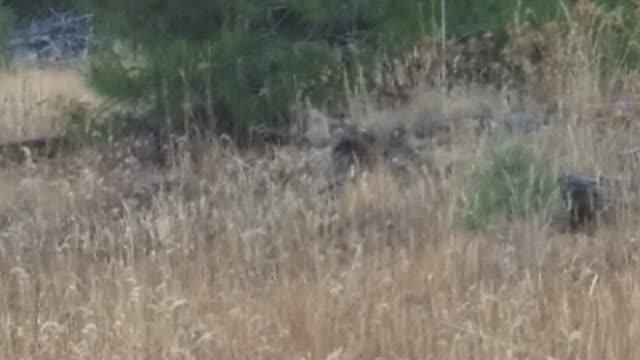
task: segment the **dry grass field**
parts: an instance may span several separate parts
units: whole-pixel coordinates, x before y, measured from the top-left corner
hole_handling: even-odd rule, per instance
[[[638,359],[640,352],[640,278],[636,248],[640,240],[639,213],[630,208],[591,234],[559,232],[543,213],[510,222],[497,219],[485,231],[467,232],[455,224],[472,171],[483,164],[491,137],[472,135],[462,126],[454,126],[446,148],[423,147],[432,160],[429,166],[416,166],[400,179],[383,165],[365,173],[334,196],[319,194],[327,164],[327,149],[300,150],[290,146],[262,154],[243,153],[211,145],[197,165],[186,162],[167,170],[152,169],[137,161],[107,162],[102,152],[93,149],[28,166],[8,166],[0,170],[0,358],[7,359],[447,359]],[[623,164],[620,153],[637,146],[640,132],[633,106],[610,110],[610,93],[593,86],[590,67],[574,63],[573,71],[557,81],[554,94],[562,99],[562,109],[540,130],[519,138],[556,170],[633,177],[633,168]],[[19,138],[47,132],[57,120],[58,105],[69,99],[93,99],[74,72],[43,71],[0,74],[0,137]],[[460,90],[446,96],[430,90],[421,90],[412,102],[396,110],[371,111],[361,122],[383,129],[386,121],[426,126],[439,119],[462,124],[484,105],[493,115],[511,112],[501,94],[486,89]],[[626,79],[615,96],[634,100],[637,74],[619,72],[617,78]],[[450,166],[451,176],[440,176],[437,169]],[[623,128],[615,118],[629,118]],[[287,183],[280,181],[284,174],[293,174]]]
[[[60,121],[65,109],[71,100],[93,104],[97,103],[97,97],[88,92],[81,75],[77,69],[68,68],[50,69],[43,69],[27,67],[3,71],[0,75],[1,86],[0,91],[0,143],[11,141],[49,136],[60,131],[61,125]]]

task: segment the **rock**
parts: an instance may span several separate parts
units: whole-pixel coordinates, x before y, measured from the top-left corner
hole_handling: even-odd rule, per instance
[[[340,136],[344,128],[349,126],[341,119],[332,117],[314,108],[309,108],[302,111],[299,115],[299,118],[290,131],[293,138],[297,139],[299,143],[304,143],[316,148],[326,147],[331,145],[332,140]]]

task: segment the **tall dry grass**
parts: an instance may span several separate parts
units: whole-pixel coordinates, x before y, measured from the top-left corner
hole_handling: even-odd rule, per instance
[[[548,359],[636,359],[640,353],[640,274],[636,266],[638,236],[637,211],[630,209],[592,235],[558,233],[543,215],[511,222],[495,221],[486,231],[470,233],[455,227],[455,215],[472,171],[483,163],[484,150],[492,144],[488,137],[473,138],[463,127],[454,127],[452,147],[437,150],[436,165],[452,166],[452,178],[437,177],[432,167],[414,168],[401,183],[384,166],[366,174],[335,196],[317,194],[324,180],[326,154],[322,151],[283,148],[268,154],[241,154],[212,146],[197,167],[187,163],[163,172],[132,163],[122,167],[109,167],[91,150],[53,162],[38,163],[35,169],[7,168],[0,173],[0,352],[5,359]],[[558,170],[626,175],[633,172],[619,154],[635,145],[640,132],[633,121],[628,127],[601,126],[598,117],[610,119],[616,114],[580,111],[594,103],[576,79],[574,92],[563,78],[558,95],[566,104],[546,128],[521,139]],[[406,107],[376,115],[369,127],[390,117],[414,123],[439,118],[465,123],[478,102],[500,110],[505,105],[499,94],[462,91],[434,100],[431,96],[418,97]],[[304,164],[310,170],[283,184],[281,178]],[[166,191],[153,190],[155,180],[173,185]],[[607,93],[594,94],[604,105]],[[631,83],[621,93],[633,96]]]
[[[427,169],[415,171],[409,183],[400,184],[384,168],[367,175],[336,198],[319,196],[320,180],[302,176],[287,185],[278,185],[278,175],[292,163],[307,161],[310,155],[283,148],[272,158],[245,158],[213,148],[200,169],[176,168],[176,179],[184,187],[150,195],[150,203],[139,202],[128,185],[143,187],[154,173],[146,169],[107,170],[88,153],[78,158],[78,166],[67,170],[56,168],[59,164],[40,164],[35,173],[22,174],[15,170],[0,177],[3,198],[0,255],[0,319],[4,329],[0,347],[4,358],[18,359],[127,358],[244,358],[248,359],[495,358],[633,358],[638,354],[636,313],[640,286],[633,249],[639,232],[632,218],[622,220],[623,226],[602,228],[595,236],[557,234],[542,217],[491,228],[482,233],[465,233],[453,226],[453,212],[465,181],[438,181]],[[477,159],[471,155],[458,163],[457,175]]]
[[[59,133],[64,125],[65,117],[70,105],[77,103],[85,103],[92,106],[97,103],[98,97],[88,90],[81,73],[77,68],[66,67],[60,68],[15,67],[0,73],[0,128],[0,143],[46,137]]]

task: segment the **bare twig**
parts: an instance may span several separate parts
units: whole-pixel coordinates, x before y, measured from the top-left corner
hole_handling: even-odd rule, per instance
[[[93,30],[93,14],[84,14],[73,11],[60,12],[50,9],[50,15],[42,18],[33,18],[25,19],[15,26],[10,37],[10,47],[14,54],[14,59],[19,62],[28,59],[34,59],[38,61],[59,62],[73,60],[83,57],[87,53],[89,45],[94,41]]]

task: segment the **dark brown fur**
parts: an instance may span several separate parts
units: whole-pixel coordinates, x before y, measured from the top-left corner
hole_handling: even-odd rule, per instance
[[[376,157],[375,150],[376,141],[373,136],[363,131],[355,131],[345,135],[332,147],[332,158],[336,166],[342,170],[346,170],[354,165],[365,167],[369,167],[373,165]]]

